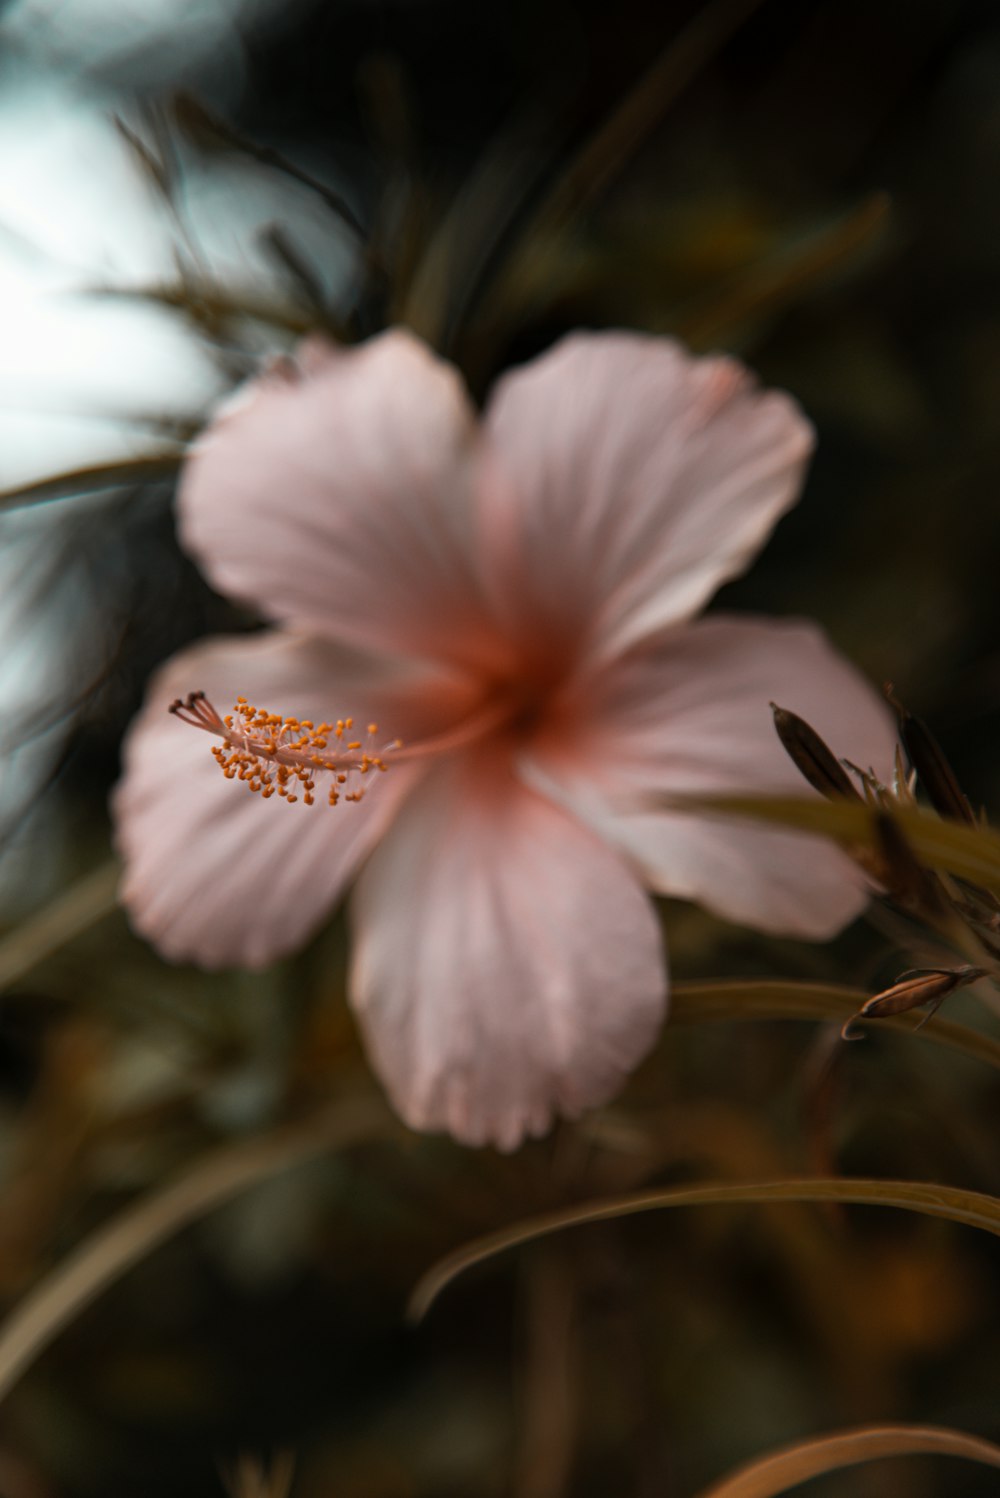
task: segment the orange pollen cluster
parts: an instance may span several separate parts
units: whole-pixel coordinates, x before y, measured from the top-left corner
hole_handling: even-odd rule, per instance
[[[193,692],[185,699],[176,699],[168,709],[182,721],[222,738],[222,745],[212,746],[212,753],[227,779],[238,779],[265,800],[277,795],[291,804],[301,799],[307,807],[316,803],[316,776],[327,773],[332,777],[327,794],[328,805],[334,806],[341,800],[359,803],[365,792],[364,778],[387,769],[384,754],[402,747],[398,740],[379,750],[375,746],[378,724],[368,723],[366,740],[355,737],[354,720],[349,717],[329,724],[272,713],[239,697],[231,713],[222,718],[203,692]]]

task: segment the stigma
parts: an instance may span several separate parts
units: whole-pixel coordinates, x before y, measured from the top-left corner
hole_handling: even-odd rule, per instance
[[[318,779],[329,777],[319,797],[333,807],[340,801],[361,802],[369,776],[387,770],[386,755],[403,747],[398,740],[377,748],[378,724],[368,723],[365,738],[360,737],[351,717],[324,724],[270,712],[239,697],[231,713],[221,716],[203,692],[197,691],[170,704],[169,711],[188,725],[204,730],[221,740],[211,751],[226,780],[238,780],[266,800],[276,795],[291,804],[300,800],[307,806],[316,804]]]

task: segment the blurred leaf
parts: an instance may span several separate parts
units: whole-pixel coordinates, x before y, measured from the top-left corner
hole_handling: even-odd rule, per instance
[[[421,1321],[446,1285],[468,1269],[510,1249],[570,1228],[662,1209],[686,1206],[793,1202],[838,1203],[887,1207],[909,1210],[979,1228],[1000,1237],[1000,1198],[932,1182],[822,1177],[734,1183],[728,1182],[643,1191],[545,1213],[484,1236],[444,1257],[421,1278],[411,1296],[407,1313],[412,1321]]]
[[[794,1019],[841,1022],[854,1017],[871,995],[864,990],[832,984],[812,984],[772,980],[751,981],[735,980],[727,981],[677,983],[672,988],[670,1022],[677,1023]],[[917,1033],[921,1039],[931,1041],[1000,1069],[1000,1042],[969,1027],[937,1018],[930,1024],[917,1011],[877,1020],[880,1031]]]
[[[369,1095],[343,1101],[323,1114],[254,1138],[222,1146],[203,1157],[178,1178],[140,1198],[94,1232],[62,1260],[12,1311],[0,1328],[0,1401],[5,1397],[35,1359],[78,1313],[163,1241],[252,1185],[324,1151],[344,1149],[395,1130],[397,1126],[380,1098]]]
[[[798,1442],[747,1464],[701,1493],[698,1498],[771,1498],[815,1477],[850,1466],[885,1457],[925,1454],[952,1455],[1000,1468],[1000,1447],[984,1440],[952,1429],[918,1425],[884,1425],[850,1429],[826,1436]]]
[[[775,823],[806,832],[828,836],[842,844],[860,846],[878,854],[882,849],[878,822],[887,818],[903,832],[914,853],[931,869],[942,870],[1000,891],[1000,837],[989,827],[972,827],[942,820],[935,814],[916,808],[897,807],[875,810],[866,806],[796,798],[722,796],[669,801],[670,809],[690,809]]]

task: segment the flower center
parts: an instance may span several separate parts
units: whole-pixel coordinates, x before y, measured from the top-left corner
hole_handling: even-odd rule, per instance
[[[342,799],[357,803],[364,797],[366,776],[387,770],[385,756],[402,748],[398,739],[380,748],[376,747],[377,723],[368,723],[366,739],[355,737],[354,719],[348,717],[329,724],[272,713],[239,697],[231,713],[222,718],[203,692],[191,692],[186,699],[176,699],[168,709],[182,721],[222,739],[211,751],[227,780],[238,779],[266,800],[276,795],[292,804],[301,798],[305,805],[315,804],[317,776],[330,775],[326,801],[333,807]]]

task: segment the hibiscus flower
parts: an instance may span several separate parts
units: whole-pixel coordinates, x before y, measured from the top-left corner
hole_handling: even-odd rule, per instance
[[[673,810],[668,797],[715,792],[802,793],[804,786],[773,733],[770,698],[806,718],[845,755],[888,776],[894,744],[889,715],[873,691],[810,623],[698,614],[721,583],[743,570],[797,495],[813,437],[790,397],[765,391],[731,358],[694,358],[672,341],[622,333],[573,336],[501,380],[479,420],[456,372],[407,333],[393,330],[353,349],[312,341],[227,406],[192,453],[179,492],[180,536],[216,586],[276,621],[268,632],[203,642],[173,658],[158,674],[129,737],[114,806],[125,869],[122,897],[135,925],[166,957],[211,966],[263,964],[295,949],[319,926],[356,874],[349,990],[376,1068],[409,1125],[507,1149],[610,1097],[654,1041],[666,1012],[667,980],[660,921],[644,889],[698,900],[718,915],[771,932],[826,939],[862,909],[867,891],[845,855],[815,838]],[[180,712],[218,734],[214,746],[166,710],[194,689],[205,694]],[[220,721],[240,697],[234,728]]]

